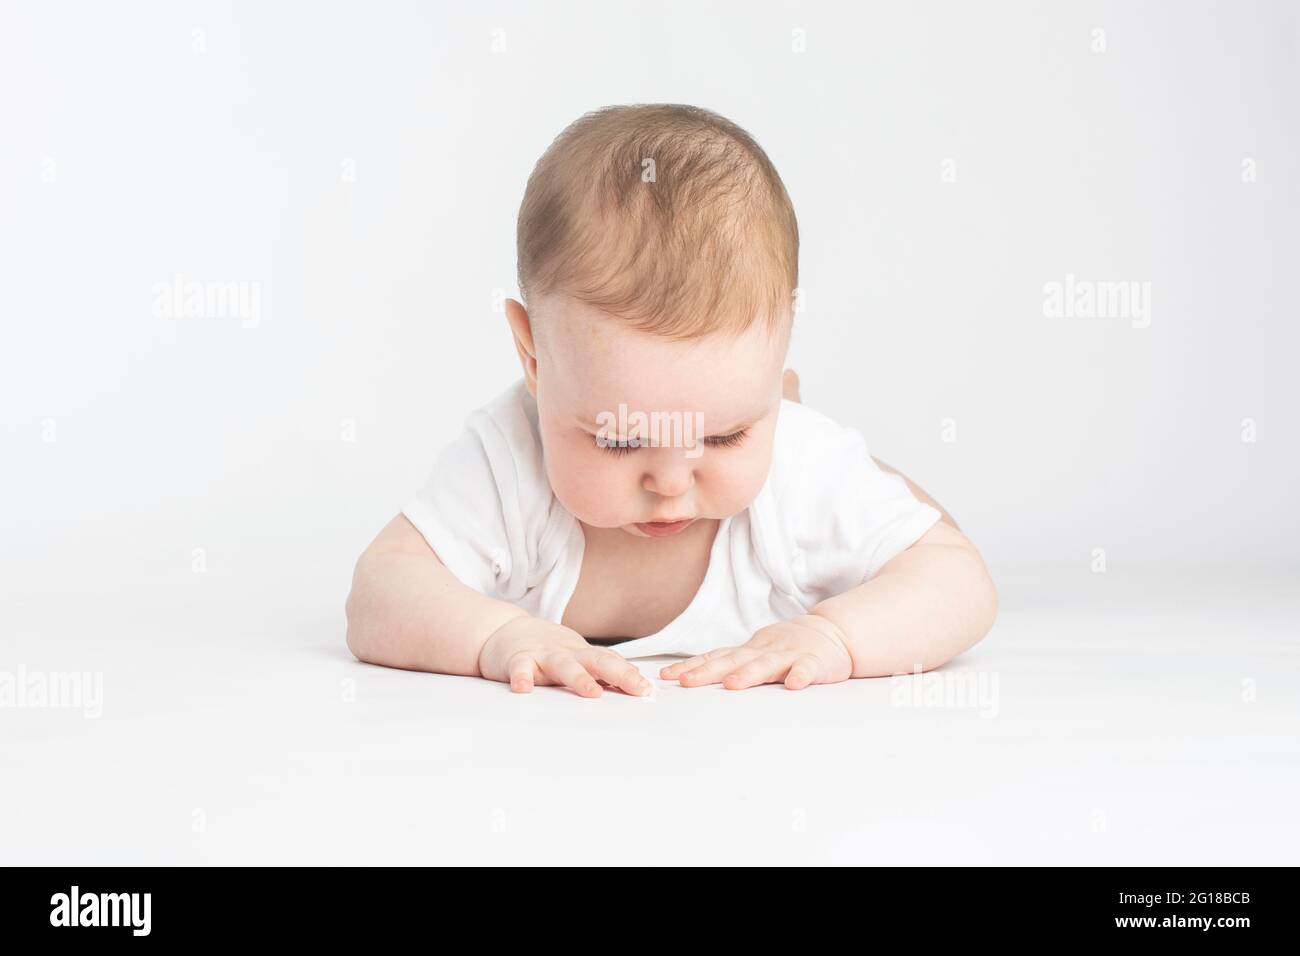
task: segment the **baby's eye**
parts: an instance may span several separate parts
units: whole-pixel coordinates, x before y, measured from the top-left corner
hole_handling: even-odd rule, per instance
[[[704,439],[704,444],[716,447],[733,447],[740,444],[747,435],[748,429],[743,429],[728,436],[712,436]]]
[[[605,439],[603,440],[598,438],[596,443],[597,447],[606,452],[618,456],[629,454],[633,449],[640,447],[641,441],[637,438],[631,438],[619,440]]]

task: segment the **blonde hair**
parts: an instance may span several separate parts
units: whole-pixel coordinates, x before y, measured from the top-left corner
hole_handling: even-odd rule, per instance
[[[774,331],[791,312],[797,280],[798,236],[796,217],[784,184],[765,152],[744,129],[708,110],[684,104],[615,105],[585,114],[558,135],[532,170],[519,212],[517,234],[518,282],[523,298],[559,292],[627,321],[635,328],[672,338],[692,339],[717,331],[739,333],[761,317]]]

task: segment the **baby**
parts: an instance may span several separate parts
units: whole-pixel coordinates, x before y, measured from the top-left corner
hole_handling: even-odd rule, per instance
[[[659,673],[663,679],[736,689],[780,681],[787,688],[934,669],[985,636],[996,615],[996,592],[977,549],[926,493],[870,456],[862,435],[799,403],[798,380],[783,368],[794,319],[798,242],[796,218],[785,187],[767,155],[744,130],[708,110],[678,105],[614,106],[582,116],[552,143],[529,178],[518,219],[518,281],[522,301],[506,300],[506,313],[523,378],[469,417],[464,433],[438,455],[430,480],[360,556],[347,604],[347,644],[360,661],[507,682],[517,693],[550,683],[596,698],[606,686],[638,696],[654,689],[629,657],[684,655]]]

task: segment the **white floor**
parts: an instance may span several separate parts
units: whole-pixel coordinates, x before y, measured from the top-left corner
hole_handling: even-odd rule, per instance
[[[497,683],[361,666],[343,647],[340,594],[327,610],[289,606],[269,581],[258,595],[223,593],[219,582],[177,582],[164,602],[125,595],[19,597],[8,603],[0,670],[40,680],[58,671],[102,673],[102,717],[74,707],[7,706],[0,710],[0,862],[11,864],[284,863],[811,863],[1276,864],[1300,862],[1297,792],[1300,781],[1300,590],[1293,575],[1093,575],[1086,572],[1002,576],[1003,611],[995,632],[980,646],[918,686],[891,680],[854,681],[792,693],[776,686],[740,691],[660,684],[653,701],[608,693],[592,701],[553,687],[518,696]],[[662,658],[639,662],[654,677]]]

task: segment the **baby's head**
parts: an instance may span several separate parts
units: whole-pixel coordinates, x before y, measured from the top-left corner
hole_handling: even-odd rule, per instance
[[[524,304],[508,300],[507,313],[530,392],[536,397],[548,479],[561,504],[588,525],[648,536],[675,530],[645,526],[651,522],[726,517],[746,509],[761,488],[769,470],[797,282],[798,225],[783,183],[762,149],[743,130],[714,113],[687,105],[614,106],[587,114],[565,129],[540,159],[528,182],[518,221],[518,280]]]

